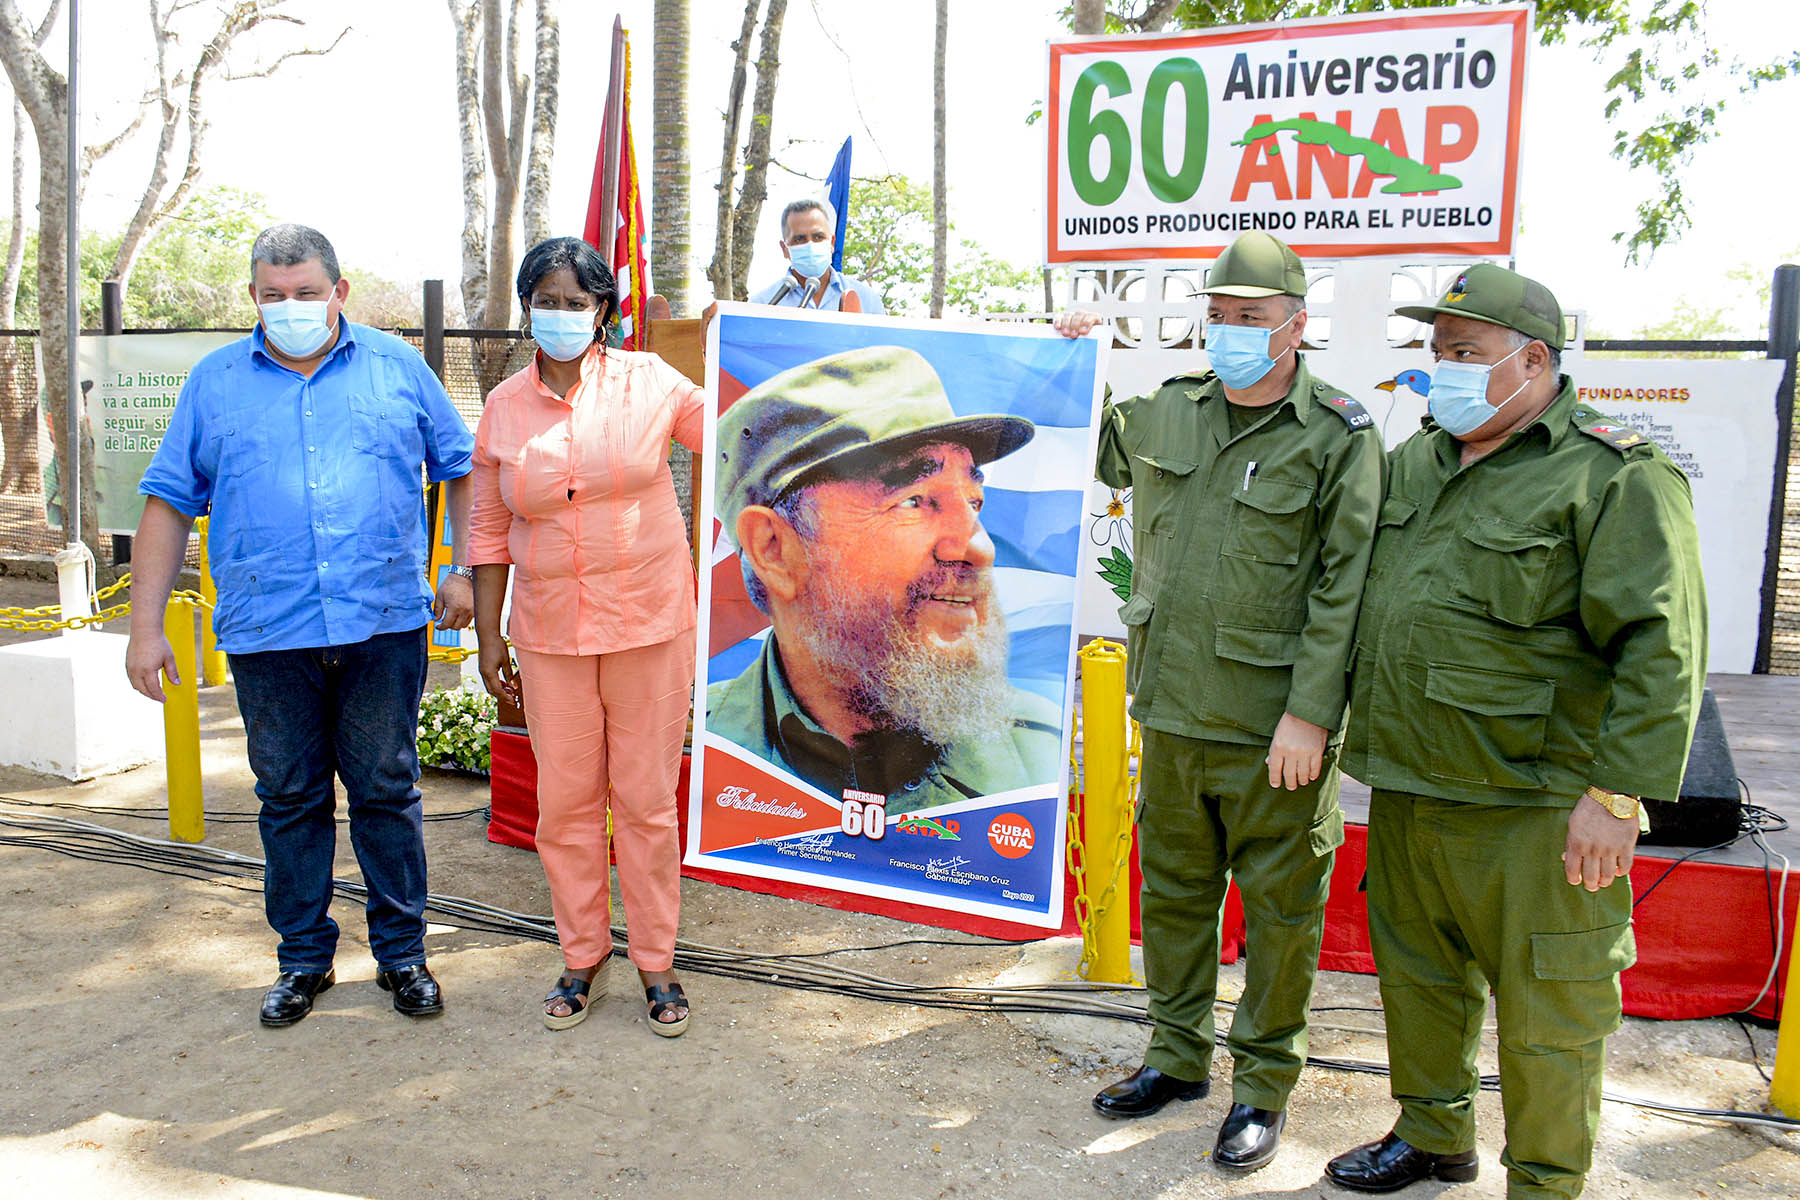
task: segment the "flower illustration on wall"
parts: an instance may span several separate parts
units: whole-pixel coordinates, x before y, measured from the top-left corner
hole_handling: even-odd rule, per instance
[[[1090,537],[1095,545],[1110,548],[1099,560],[1096,572],[1121,601],[1130,599],[1133,566],[1131,556],[1132,527],[1130,505],[1131,489],[1113,489],[1110,494],[1102,512],[1091,514]]]

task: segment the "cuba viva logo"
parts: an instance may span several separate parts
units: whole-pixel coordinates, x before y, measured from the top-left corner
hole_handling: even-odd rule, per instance
[[[804,807],[792,801],[760,799],[757,792],[742,786],[733,785],[723,788],[714,801],[719,807],[795,820],[804,819],[809,815]]]

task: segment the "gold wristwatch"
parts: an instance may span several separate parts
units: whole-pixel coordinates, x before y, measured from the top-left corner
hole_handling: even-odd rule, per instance
[[[1640,809],[1640,801],[1638,797],[1589,785],[1583,794],[1594,800],[1616,818],[1623,820],[1637,820]]]

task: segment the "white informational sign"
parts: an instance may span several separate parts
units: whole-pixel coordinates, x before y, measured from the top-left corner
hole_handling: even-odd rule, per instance
[[[1709,607],[1709,671],[1746,674],[1752,670],[1760,625],[1761,595],[1778,428],[1775,398],[1783,364],[1769,360],[1627,360],[1591,358],[1568,352],[1562,367],[1576,384],[1580,401],[1652,439],[1691,479]],[[1433,363],[1423,350],[1395,350],[1381,346],[1308,352],[1307,360],[1315,375],[1343,389],[1366,406],[1390,448],[1419,429]],[[1128,586],[1132,548],[1129,497],[1095,483],[1090,487],[1084,543],[1082,633],[1124,639],[1116,611]],[[1116,396],[1142,394],[1177,372],[1205,370],[1204,351],[1143,350],[1116,354],[1109,360],[1109,381]]]
[[[1047,262],[1064,263],[1212,259],[1239,234],[1253,230],[1273,232],[1304,257],[1333,258],[1398,254],[1478,257],[1510,254],[1515,230],[1520,131],[1531,5],[1499,5],[1241,26],[1181,34],[1059,40],[1049,44]]]
[[[85,406],[83,437],[93,451],[95,500],[100,533],[134,534],[143,508],[137,487],[163,437],[179,393],[192,367],[210,352],[244,336],[236,333],[171,332],[167,333],[79,337],[77,345],[77,375]],[[40,384],[39,440],[48,526],[61,529],[63,496],[50,428],[51,413],[42,411],[43,391]]]

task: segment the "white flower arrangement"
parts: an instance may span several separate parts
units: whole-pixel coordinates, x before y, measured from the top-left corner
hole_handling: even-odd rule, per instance
[[[446,688],[425,694],[421,704],[417,740],[419,758],[423,765],[446,767],[486,774],[491,770],[490,735],[497,721],[497,703],[490,694],[455,688]]]

